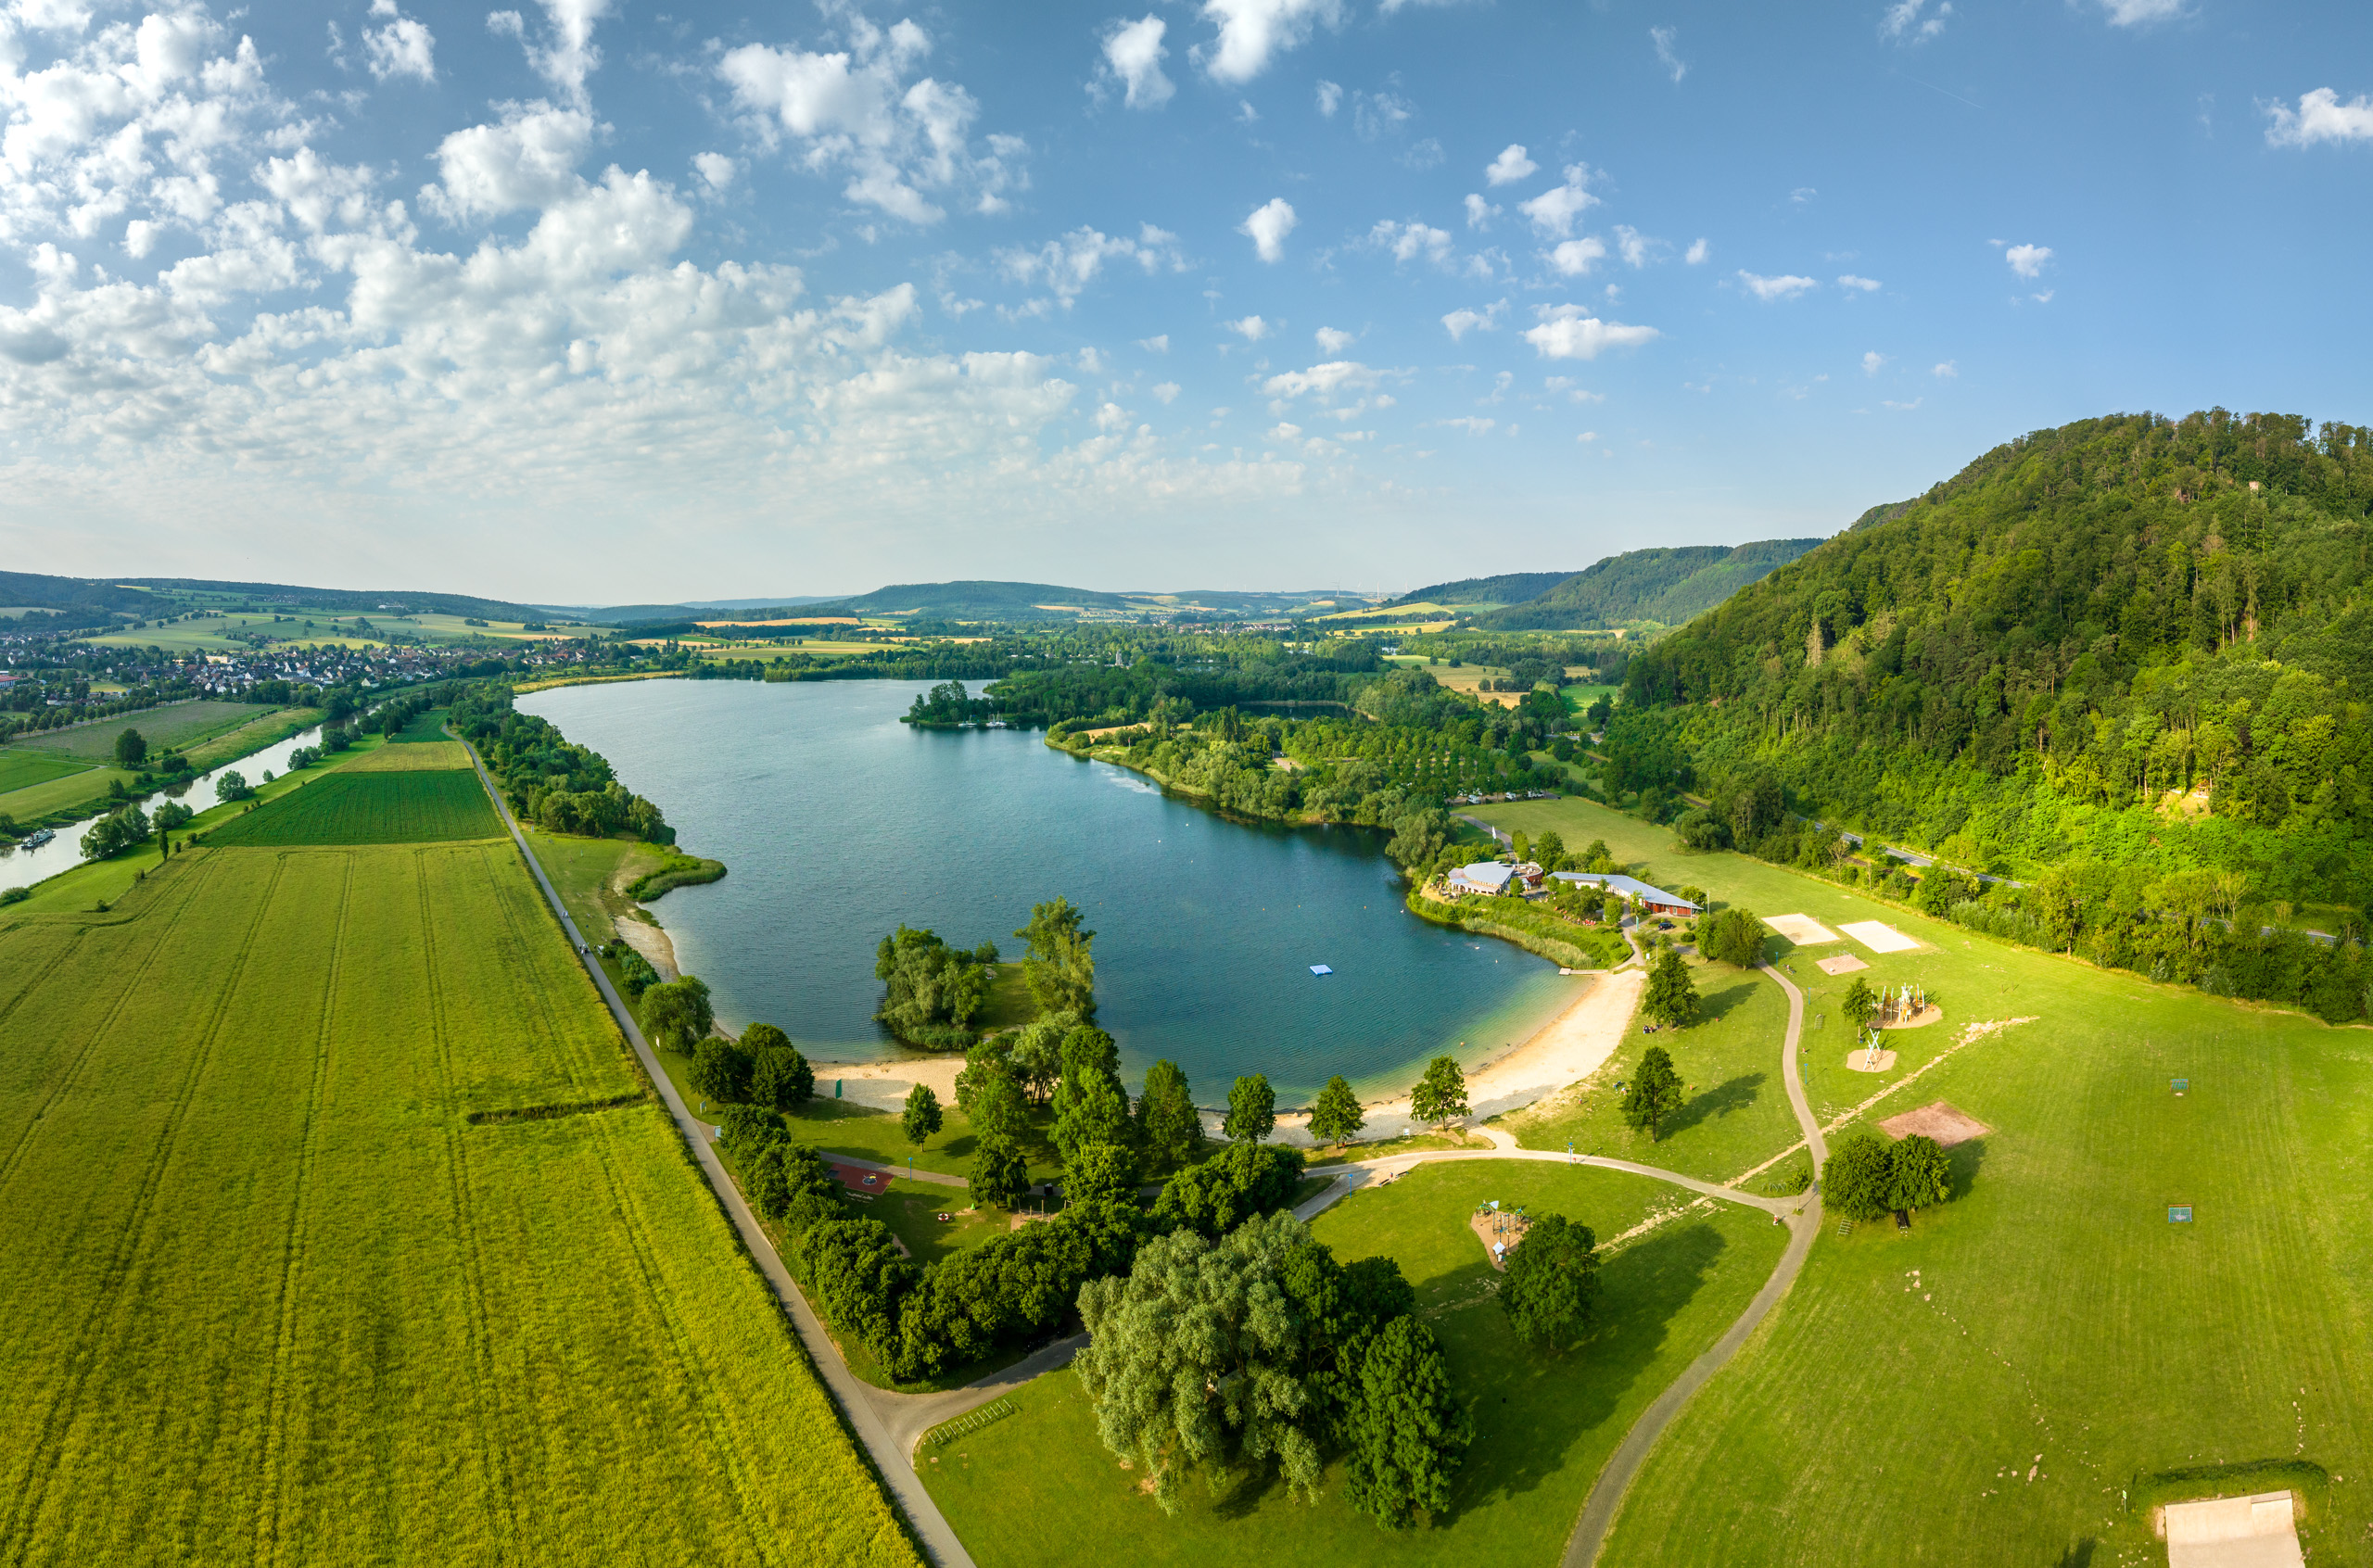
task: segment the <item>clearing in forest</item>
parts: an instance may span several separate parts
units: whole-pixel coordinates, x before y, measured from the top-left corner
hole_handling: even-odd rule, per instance
[[[104,915],[0,918],[0,1560],[12,1563],[347,1562],[917,1564],[918,1559],[773,1300],[654,1099],[509,843],[289,852],[203,847],[172,858]],[[471,1120],[539,1106],[584,1107],[577,1114]]]
[[[208,832],[207,842],[219,846],[312,846],[438,842],[494,838],[502,830],[475,771],[339,771],[328,774]]]

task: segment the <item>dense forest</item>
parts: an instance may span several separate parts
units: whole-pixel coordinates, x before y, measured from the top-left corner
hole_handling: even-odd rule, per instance
[[[2146,413],[2090,420],[2012,440],[1917,499],[1876,512],[1634,658],[1607,747],[1611,777],[1629,790],[1768,790],[1767,818],[1786,808],[1930,849],[1961,866],[2024,878],[2051,866],[2115,866],[2164,878],[2193,870],[2240,875],[2252,901],[2361,910],[2373,896],[2373,603],[2368,603],[2367,516],[2373,509],[2373,431],[2288,416],[2211,411],[2176,420]]]
[[[1535,597],[1478,618],[1478,627],[1506,630],[1622,626],[1644,622],[1681,625],[1819,545],[1814,538],[1758,541],[1731,548],[1719,546],[1664,548],[1637,550],[1602,560],[1584,571],[1559,581]]]
[[[1504,605],[1520,603],[1539,597],[1577,575],[1561,571],[1509,574],[1436,584],[1399,597],[1381,608],[1424,603],[1446,606],[1488,604]]]

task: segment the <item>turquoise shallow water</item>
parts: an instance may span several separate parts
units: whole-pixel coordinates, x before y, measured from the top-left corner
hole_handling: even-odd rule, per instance
[[[1298,1105],[1337,1071],[1369,1096],[1405,1090],[1428,1057],[1448,1049],[1471,1065],[1526,1037],[1576,993],[1553,966],[1504,943],[1447,933],[1409,916],[1374,834],[1353,829],[1293,829],[1226,821],[1109,765],[1081,762],[1047,747],[1035,732],[917,732],[896,722],[922,683],[865,681],[777,684],[673,680],[557,689],[518,702],[610,759],[628,786],[660,803],[686,848],[729,864],[722,882],[669,892],[655,907],[686,969],[708,981],[727,1026],[772,1020],[811,1051],[846,1060],[903,1054],[869,1018],[882,991],[871,971],[875,943],[902,919],[967,947],[989,937],[1012,959],[1032,903],[1062,893],[1085,909],[1096,938],[1100,1023],[1118,1038],[1131,1085],[1156,1058],[1176,1060],[1205,1104],[1219,1104],[1236,1074],[1266,1071],[1283,1106]]]

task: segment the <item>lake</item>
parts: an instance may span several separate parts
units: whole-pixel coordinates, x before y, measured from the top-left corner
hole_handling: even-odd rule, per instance
[[[654,904],[685,970],[707,981],[727,1028],[770,1020],[815,1055],[850,1061],[904,1054],[870,1018],[883,989],[873,974],[875,944],[903,920],[968,949],[986,938],[1015,960],[1032,904],[1062,894],[1083,907],[1095,938],[1099,1024],[1116,1036],[1132,1089],[1155,1059],[1177,1061],[1203,1105],[1220,1105],[1235,1075],[1265,1071],[1283,1106],[1301,1105],[1338,1071],[1369,1098],[1405,1091],[1428,1058],[1447,1050],[1471,1065],[1529,1036],[1587,984],[1506,943],[1442,930],[1409,915],[1377,835],[1361,829],[1287,828],[1226,821],[1111,765],[1081,761],[1046,746],[1036,731],[917,731],[897,721],[927,682],[778,682],[657,680],[553,689],[516,702],[608,758],[625,785],[660,805],[686,849],[727,863],[723,881],[674,891]]]

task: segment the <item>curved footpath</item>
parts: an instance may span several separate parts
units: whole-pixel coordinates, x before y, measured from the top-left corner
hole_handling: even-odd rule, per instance
[[[1630,1485],[1661,1435],[1697,1389],[1732,1359],[1791,1286],[1803,1265],[1821,1226],[1821,1211],[1817,1183],[1801,1200],[1801,1209],[1791,1217],[1792,1237],[1773,1274],[1723,1336],[1706,1351],[1643,1412],[1600,1473],[1577,1521],[1563,1559],[1563,1568],[1593,1568]],[[1789,1099],[1818,1171],[1826,1156],[1826,1144],[1804,1091],[1798,1057],[1804,1005],[1804,994],[1777,969],[1766,962],[1758,967],[1788,995],[1789,1013],[1783,1055],[1783,1074]]]
[[[527,843],[503,798],[472,746],[473,765],[576,952],[663,1100],[742,1243],[790,1313],[813,1362],[927,1552],[944,1568],[973,1568],[971,1558],[928,1493],[869,1397],[868,1386],[850,1371],[712,1147],[709,1128],[691,1113],[567,912],[553,885]]]

